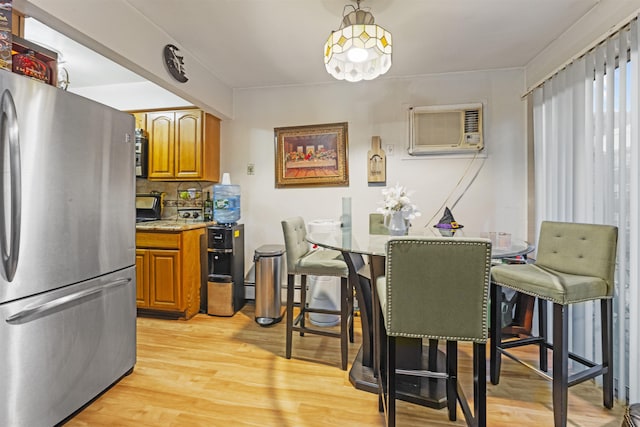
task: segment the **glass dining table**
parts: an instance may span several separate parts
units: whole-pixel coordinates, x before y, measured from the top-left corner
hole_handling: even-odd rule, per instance
[[[371,285],[377,277],[384,275],[385,267],[386,243],[394,236],[353,232],[353,228],[343,228],[332,231],[307,233],[306,240],[310,243],[319,247],[341,251],[349,269],[349,280],[355,292],[359,307],[362,326],[362,344],[349,373],[350,382],[358,389],[374,393],[378,393],[378,381],[376,377],[381,359],[381,352],[379,348],[384,327],[380,322],[381,312],[374,286]],[[484,237],[492,240],[492,258],[497,262],[507,259],[526,259],[527,254],[533,251],[534,247],[526,241],[512,237],[503,233],[477,232],[462,229],[454,230],[428,229],[411,230],[408,237],[431,237],[442,236],[450,238],[463,237]],[[402,338],[398,348],[397,361],[399,368],[440,370],[444,371],[445,363],[445,355],[438,349],[437,340],[430,340],[427,346],[420,339]],[[406,377],[406,381],[401,381],[398,388],[398,398],[410,402],[439,409],[446,406],[445,380],[441,379]],[[363,263],[363,257],[368,258],[368,263]]]

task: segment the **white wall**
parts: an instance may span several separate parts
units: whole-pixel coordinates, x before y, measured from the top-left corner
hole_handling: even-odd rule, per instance
[[[232,182],[242,186],[242,220],[245,225],[246,261],[250,264],[253,251],[262,244],[283,243],[280,221],[285,218],[300,215],[308,221],[321,218],[338,218],[341,213],[341,197],[352,197],[352,210],[355,233],[368,230],[368,214],[375,211],[381,199],[380,187],[368,187],[366,164],[372,136],[380,135],[383,147],[393,143],[396,154],[387,158],[387,185],[399,183],[415,191],[412,198],[424,215],[414,221],[414,230],[422,230],[427,221],[435,215],[428,228],[442,216],[440,207],[462,176],[472,158],[434,158],[408,159],[401,154],[407,144],[408,106],[484,102],[485,163],[476,180],[453,211],[456,220],[465,226],[465,230],[506,231],[518,236],[525,236],[527,207],[526,186],[525,104],[520,97],[524,83],[524,72],[519,69],[447,74],[400,79],[379,79],[365,84],[338,82],[325,85],[250,89],[235,91],[235,120],[222,122],[222,171],[231,173]],[[349,187],[297,188],[275,189],[275,158],[274,127],[344,122],[349,125]],[[255,175],[246,175],[248,163],[255,163]],[[459,190],[451,198],[451,203],[460,195]],[[475,166],[483,161],[475,159]]]

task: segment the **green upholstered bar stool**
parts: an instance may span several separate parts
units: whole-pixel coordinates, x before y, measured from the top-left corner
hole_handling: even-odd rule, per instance
[[[492,268],[491,302],[492,306],[490,379],[493,384],[498,384],[502,353],[519,362],[522,362],[507,349],[533,344],[539,346],[540,356],[540,368],[533,368],[544,377],[552,381],[554,421],[556,427],[564,427],[567,423],[567,409],[568,387],[598,376],[603,375],[603,403],[606,408],[613,407],[613,374],[612,299],[614,292],[614,277],[618,231],[616,226],[545,221],[541,225],[536,262],[532,264],[499,265]],[[568,351],[568,340],[569,305],[588,301],[600,301],[602,357],[599,364]],[[539,336],[521,336],[503,340],[501,328],[495,319],[499,319],[503,286],[536,297],[539,305]],[[553,343],[548,343],[546,318],[546,301],[553,303]],[[569,358],[579,363],[586,368],[569,376],[568,366]],[[547,375],[547,349],[553,350],[552,362],[553,368],[552,376]]]
[[[379,393],[381,406],[386,409],[387,426],[395,426],[395,401],[397,385],[397,375],[410,375],[446,379],[447,406],[450,420],[455,422],[457,402],[461,405],[467,425],[486,426],[486,342],[488,338],[488,307],[491,258],[491,240],[478,238],[404,237],[391,239],[387,245],[385,275],[377,279],[376,284],[386,335],[386,350],[379,377],[380,382]],[[446,372],[436,372],[423,369],[397,369],[396,364],[396,341],[398,337],[414,338],[446,341]],[[473,343],[474,413],[458,384],[457,363],[457,341],[469,341]]]
[[[293,331],[298,331],[302,337],[306,333],[341,338],[341,368],[346,371],[348,363],[348,347],[349,341],[353,342],[353,294],[348,277],[348,268],[340,252],[332,250],[311,250],[310,244],[305,240],[307,232],[306,225],[302,217],[295,217],[281,221],[284,236],[286,253],[287,269],[286,340],[286,358],[290,360],[292,351],[292,339]],[[340,310],[307,307],[306,300],[307,275],[340,277]],[[340,316],[340,328],[339,332],[331,330],[314,328],[306,325],[306,316],[310,313],[332,314]],[[294,290],[295,278],[298,274],[301,278],[301,290],[300,303],[294,303]],[[300,307],[299,314],[293,319],[294,307]]]

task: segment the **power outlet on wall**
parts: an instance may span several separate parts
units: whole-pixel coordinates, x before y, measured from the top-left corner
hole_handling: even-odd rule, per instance
[[[388,144],[385,146],[386,156],[393,156],[394,154],[394,147],[396,147],[392,144]]]
[[[251,163],[250,162],[247,166],[247,175],[254,175],[255,171],[255,164]]]

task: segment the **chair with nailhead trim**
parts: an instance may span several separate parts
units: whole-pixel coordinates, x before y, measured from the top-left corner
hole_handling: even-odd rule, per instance
[[[334,250],[311,250],[310,244],[305,240],[307,232],[304,219],[300,217],[294,217],[281,221],[285,242],[287,270],[286,335],[286,343],[285,354],[287,359],[291,359],[293,331],[298,331],[301,337],[306,333],[330,337],[341,338],[341,369],[346,371],[348,364],[348,343],[354,341],[353,320],[353,292],[349,280],[347,265],[341,253]],[[310,308],[306,302],[307,275],[340,277],[340,308],[336,310],[329,308]],[[306,316],[311,313],[340,315],[340,323],[339,330],[314,328],[306,325]],[[294,284],[297,274],[301,277],[300,303],[294,303]],[[294,307],[300,307],[298,315],[294,318]]]
[[[482,427],[486,426],[486,342],[488,338],[488,300],[491,260],[491,243],[489,239],[473,238],[423,237],[401,237],[388,240],[386,251],[385,276],[378,277],[375,283],[384,325],[382,349],[384,362],[379,366],[382,372],[378,372],[379,390],[379,408],[386,412],[387,426],[395,426],[395,401],[403,375],[444,379],[446,383],[446,394],[449,420],[455,421],[458,401],[468,425]],[[433,369],[431,363],[425,367],[398,366],[396,356],[403,338],[429,339],[430,345],[437,344],[438,339],[446,342],[446,359],[444,372]],[[457,359],[459,341],[473,342],[473,412],[458,382]]]
[[[567,403],[569,387],[598,376],[603,375],[603,405],[610,409],[613,405],[613,367],[612,299],[614,294],[614,278],[618,230],[616,226],[545,221],[541,224],[536,261],[530,264],[499,265],[492,268],[491,304],[490,379],[492,384],[498,384],[500,372],[502,354],[533,369],[552,382],[554,426],[565,427],[567,423]],[[601,337],[602,357],[598,363],[569,351],[569,307],[575,303],[600,301]],[[523,336],[502,340],[500,322],[501,288],[509,288],[537,298],[539,309],[539,336]],[[540,356],[538,369],[522,361],[507,350],[531,344],[539,346]],[[553,304],[553,323],[552,344],[548,341],[546,319],[547,300]],[[570,358],[586,368],[569,375],[568,368]],[[547,349],[552,349],[552,376],[547,375]]]

